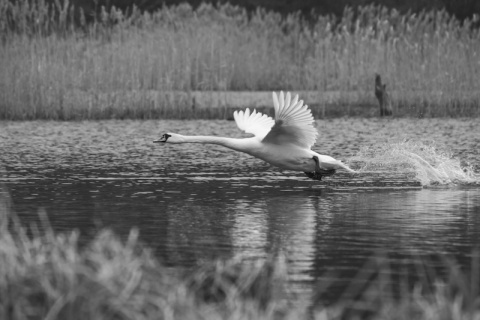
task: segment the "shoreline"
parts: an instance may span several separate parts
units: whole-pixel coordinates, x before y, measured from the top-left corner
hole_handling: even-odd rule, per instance
[[[224,119],[231,120],[233,111],[239,109],[251,108],[273,116],[272,91],[174,91],[140,90],[101,92],[74,90],[40,97],[42,104],[53,106],[47,109],[37,106],[19,103],[17,108],[0,107],[0,120],[92,120],[115,119]],[[392,98],[393,117],[480,117],[480,109],[477,102],[477,93],[467,92],[459,92],[454,95],[440,91],[393,91],[388,93]],[[331,118],[348,116],[359,117],[379,117],[379,107],[373,91],[292,91],[292,94],[297,94],[310,108],[315,118]]]

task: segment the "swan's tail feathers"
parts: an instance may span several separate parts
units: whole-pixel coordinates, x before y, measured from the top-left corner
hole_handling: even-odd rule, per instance
[[[342,162],[340,161],[338,161],[338,163],[339,167],[340,167],[351,173],[356,173],[358,172],[352,169]]]

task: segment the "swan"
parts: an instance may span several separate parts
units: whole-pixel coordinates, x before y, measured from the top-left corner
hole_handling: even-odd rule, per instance
[[[211,136],[188,136],[169,132],[164,134],[153,143],[170,143],[174,144],[187,143],[217,144],[238,151],[243,152],[263,160],[270,164],[286,170],[303,171],[310,179],[319,180],[324,176],[333,175],[337,169],[343,169],[349,172],[356,172],[342,162],[327,155],[322,155],[310,150],[316,140],[318,133],[314,126],[314,119],[308,106],[303,104],[303,100],[298,100],[298,94],[291,100],[291,95],[288,91],[285,96],[282,90],[277,98],[277,93],[272,92],[275,115],[275,119],[254,110],[251,113],[249,107],[244,111],[235,111],[233,115],[237,125],[241,130],[255,136],[247,138],[234,138]]]

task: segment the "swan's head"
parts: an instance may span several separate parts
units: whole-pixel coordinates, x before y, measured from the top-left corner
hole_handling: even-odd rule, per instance
[[[155,143],[183,143],[184,141],[183,136],[178,134],[172,133],[164,133],[160,138],[153,141]]]

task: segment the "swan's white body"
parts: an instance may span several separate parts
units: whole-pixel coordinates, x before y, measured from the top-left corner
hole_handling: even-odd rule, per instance
[[[298,101],[298,95],[292,100],[289,92],[285,96],[281,91],[279,97],[273,92],[273,97],[275,112],[275,120],[254,110],[251,114],[248,108],[244,111],[234,111],[234,118],[239,128],[247,133],[252,133],[253,137],[240,139],[210,136],[188,136],[171,133],[167,133],[153,142],[184,143],[193,143],[216,144],[252,155],[280,168],[295,171],[316,172],[316,164],[314,157],[318,158],[318,166],[323,170],[329,170],[344,169],[350,172],[355,172],[340,161],[326,155],[319,154],[311,150],[318,134],[313,124],[314,119],[308,106],[304,105],[302,100]]]

